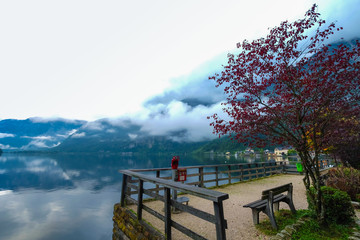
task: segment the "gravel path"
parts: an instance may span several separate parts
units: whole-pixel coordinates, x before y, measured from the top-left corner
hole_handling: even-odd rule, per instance
[[[227,239],[232,240],[237,240],[244,239],[248,240],[257,239],[268,239],[268,237],[257,231],[253,223],[251,209],[241,207],[248,203],[259,199],[263,190],[289,183],[293,184],[294,189],[293,194],[295,209],[307,209],[307,204],[305,190],[302,180],[304,176],[298,175],[278,175],[257,180],[235,184],[226,187],[214,189],[214,190],[230,194],[229,198],[223,202],[224,206],[224,214],[228,224],[228,228],[226,232]],[[184,212],[172,215],[173,220],[189,228],[208,239],[216,239],[216,233],[214,224],[209,223],[203,220]],[[185,195],[190,199],[189,205],[213,214],[213,207],[210,201],[192,196]],[[164,230],[164,223],[144,211],[143,218],[160,230]],[[163,204],[160,202],[155,201],[144,204],[159,212],[163,213]],[[172,233],[173,239],[190,239],[173,228]],[[280,203],[280,209],[289,209],[286,203]],[[268,217],[262,213],[260,215],[260,222]]]

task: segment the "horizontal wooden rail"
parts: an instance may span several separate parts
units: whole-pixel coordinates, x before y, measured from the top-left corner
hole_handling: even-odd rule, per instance
[[[255,178],[268,176],[272,174],[282,173],[286,171],[286,167],[287,167],[285,162],[258,162],[254,163],[239,163],[233,164],[211,165],[191,166],[181,167],[187,170],[187,180],[184,182],[188,185],[192,186],[207,187],[218,186],[231,183],[234,181],[241,181],[253,179]],[[147,175],[156,173],[156,178],[167,179],[172,179],[171,172],[172,168],[158,168],[154,169],[132,169],[129,171],[137,172],[141,172]]]

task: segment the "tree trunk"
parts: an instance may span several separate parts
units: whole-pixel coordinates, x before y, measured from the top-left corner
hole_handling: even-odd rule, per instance
[[[325,210],[322,192],[321,189],[323,185],[320,173],[318,154],[315,153],[315,157],[311,157],[310,151],[303,151],[298,153],[300,157],[305,170],[305,176],[303,180],[305,186],[308,194],[309,200],[313,205],[317,218],[320,224],[325,224]],[[314,191],[311,190],[311,187],[313,187]]]

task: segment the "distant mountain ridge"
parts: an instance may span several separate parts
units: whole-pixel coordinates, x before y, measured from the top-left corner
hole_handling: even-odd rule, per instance
[[[6,151],[32,150],[49,149],[61,144],[61,142],[83,125],[87,121],[60,119],[52,119],[48,120],[37,118],[31,118],[23,120],[10,119],[0,120],[0,148]]]
[[[104,119],[91,122],[78,120],[56,119],[58,120],[30,119],[23,120],[9,119],[0,121],[0,148],[7,152],[12,151],[45,151],[68,152],[138,152],[142,153],[173,152],[184,152],[193,151],[206,142],[180,142],[174,141],[170,138],[182,134],[181,131],[177,132],[173,132],[171,136],[151,136],[141,131],[141,127],[137,125],[129,123],[125,124],[111,124],[108,119]]]
[[[173,132],[169,135],[165,136],[152,136],[141,131],[141,126],[136,125],[129,122],[121,124],[112,124],[109,119],[104,119],[91,122],[76,120],[56,119],[58,120],[47,120],[29,119],[23,120],[8,119],[0,121],[0,148],[6,152],[21,151],[36,151],[84,153],[102,153],[107,152],[120,153],[189,153],[237,151],[244,149],[244,145],[232,142],[229,138],[225,138],[195,142],[173,141],[185,133],[181,131]]]

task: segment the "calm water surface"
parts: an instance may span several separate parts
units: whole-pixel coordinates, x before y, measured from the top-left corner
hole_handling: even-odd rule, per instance
[[[114,155],[110,156],[102,155],[76,155],[54,154],[50,155],[10,154],[2,154],[0,158],[0,239],[17,240],[27,239],[34,240],[50,239],[103,240],[112,238],[112,224],[113,205],[120,201],[121,175],[117,171],[121,169],[170,167],[171,156],[128,156]],[[202,156],[180,156],[180,166],[190,166],[210,164],[246,162],[254,160],[248,159]]]

